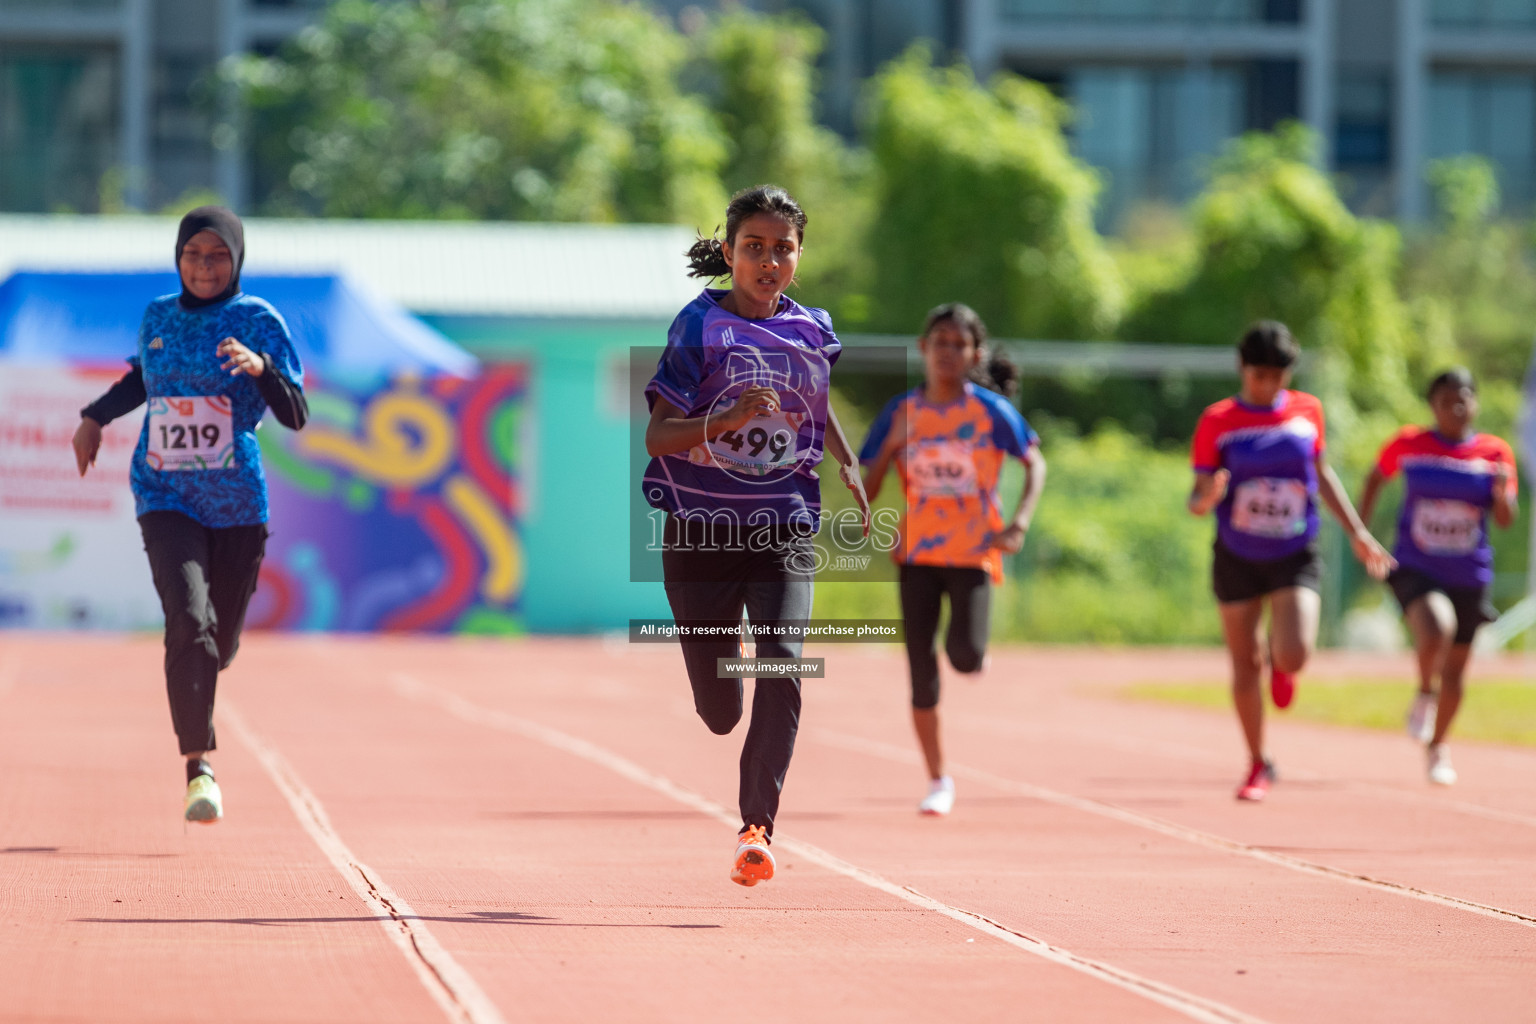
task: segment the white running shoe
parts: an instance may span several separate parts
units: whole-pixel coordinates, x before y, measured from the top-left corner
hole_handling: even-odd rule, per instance
[[[1448,752],[1442,744],[1427,746],[1427,764],[1429,781],[1434,784],[1444,786],[1454,785],[1458,779],[1458,774],[1452,763]]]
[[[919,804],[919,812],[924,815],[941,816],[949,814],[953,808],[955,795],[953,779],[947,775],[931,782],[929,792]]]
[[[1433,737],[1438,708],[1438,699],[1436,694],[1431,693],[1417,692],[1407,717],[1407,731],[1409,736],[1419,742],[1427,744]]]
[[[210,824],[218,822],[223,816],[221,790],[210,775],[198,775],[189,783],[186,792],[184,817],[188,821]]]

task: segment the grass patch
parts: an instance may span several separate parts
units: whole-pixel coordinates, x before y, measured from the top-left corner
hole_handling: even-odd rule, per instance
[[[1301,679],[1294,704],[1282,714],[1310,721],[1397,732],[1402,730],[1414,689],[1410,682],[1357,679]],[[1451,738],[1530,746],[1536,746],[1536,682],[1508,679],[1470,681],[1453,729]],[[1119,693],[1135,699],[1219,709],[1231,713],[1230,687],[1225,683],[1196,684],[1139,684],[1123,688]]]

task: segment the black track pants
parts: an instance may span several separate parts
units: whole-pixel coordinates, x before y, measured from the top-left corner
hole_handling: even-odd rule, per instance
[[[165,673],[173,723],[182,753],[216,749],[216,739],[212,720],[217,674],[234,659],[250,597],[254,592],[268,532],[264,524],[217,529],[206,527],[182,513],[158,511],[144,514],[139,521],[153,576],[165,616]]]
[[[730,544],[709,549],[680,545],[680,521],[669,515],[662,556],[668,599],[677,625],[740,621],[744,609],[754,624],[796,623],[802,627],[811,613],[813,593],[812,548],[809,538],[779,536],[768,550],[752,551]],[[763,677],[756,680],[750,723],[741,754],[739,801],[744,824],[763,826],[771,836],[781,790],[793,753],[801,706],[800,678]],[[682,639],[681,646],[698,714],[715,734],[731,733],[743,714],[744,688],[741,679],[717,677],[717,659],[743,656],[737,637],[699,640]],[[762,640],[756,643],[757,658],[799,658],[803,647],[799,640]]]
[[[900,600],[904,622],[905,642],[911,680],[913,707],[923,709],[935,707],[939,699],[939,668],[935,647],[942,597],[947,593],[950,601],[950,619],[945,640],[945,649],[951,664],[958,672],[967,673],[979,670],[985,656],[990,625],[991,580],[984,569],[904,564],[899,567]]]

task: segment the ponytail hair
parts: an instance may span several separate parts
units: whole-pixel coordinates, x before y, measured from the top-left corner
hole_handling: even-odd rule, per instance
[[[802,243],[808,218],[798,202],[783,188],[772,185],[761,185],[736,192],[727,208],[723,239],[712,233],[708,238],[700,236],[685,254],[689,261],[689,277],[715,278],[728,277],[731,272],[724,255],[725,248],[733,244],[742,221],[758,213],[772,213],[782,216],[795,228],[797,237]]]
[[[709,238],[701,237],[687,250],[686,254],[689,264],[688,276],[714,279],[729,276],[731,272],[723,254],[722,240],[712,234]]]
[[[988,333],[985,323],[975,311],[966,304],[956,302],[943,304],[931,310],[925,319],[922,334],[926,337],[939,323],[948,322],[958,330],[969,335],[977,349],[985,354],[988,347]],[[972,369],[969,379],[973,382],[1010,398],[1017,392],[1020,375],[1018,368],[1006,355],[999,352],[989,354],[984,363]]]

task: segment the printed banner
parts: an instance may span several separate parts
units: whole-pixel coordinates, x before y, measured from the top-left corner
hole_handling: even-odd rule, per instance
[[[79,410],[101,395],[127,368],[121,364],[101,367],[0,363],[0,628],[157,628],[163,619],[151,580],[129,486],[129,465],[143,419],[136,414],[106,426],[96,463],[81,479],[72,449],[72,438],[80,422]]]
[[[303,432],[288,431],[268,416],[258,432],[269,485],[271,538],[246,627],[302,630],[508,633],[519,631],[525,557],[518,527],[524,500],[522,433],[526,408],[526,366],[508,363],[471,377],[419,376],[357,386],[312,374],[306,389],[312,416]],[[97,464],[81,479],[70,444],[81,410],[122,374],[124,369],[0,364],[0,628],[160,629],[163,620],[134,513],[128,467],[147,410],[141,409],[106,427]],[[211,436],[199,419],[200,437]]]
[[[298,434],[269,422],[259,433],[270,492],[270,537],[259,586],[247,618],[248,627],[340,631],[518,632],[525,561],[518,525],[524,505],[522,428],[525,420],[527,368],[521,364],[501,364],[468,379],[448,376],[400,377],[372,387],[350,387],[337,379],[315,379],[307,389],[312,419]]]

